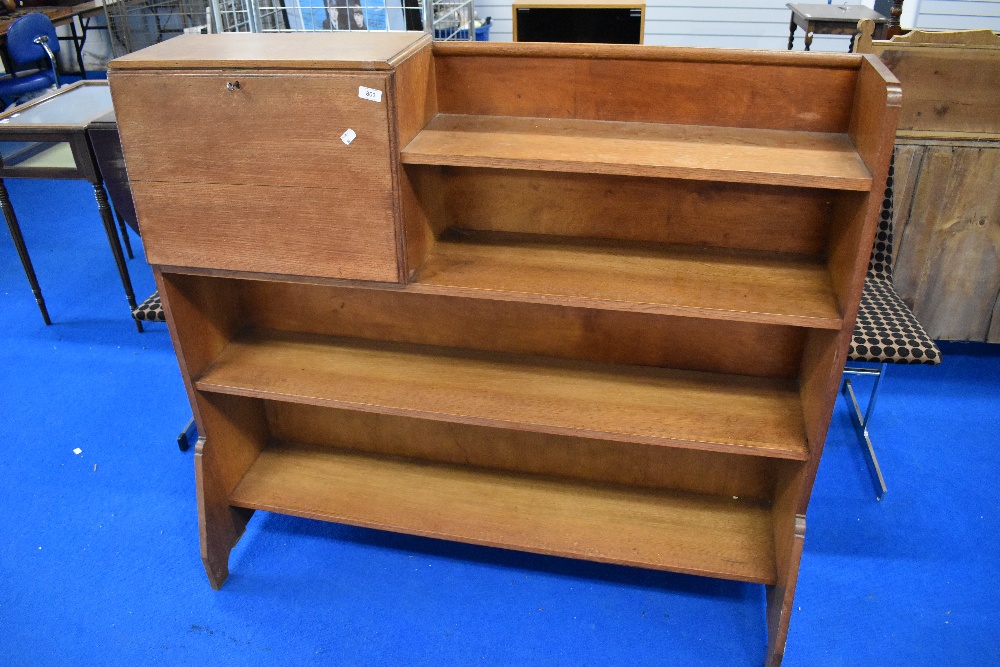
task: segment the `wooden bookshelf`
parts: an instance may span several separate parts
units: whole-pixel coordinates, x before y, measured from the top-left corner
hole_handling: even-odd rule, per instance
[[[276,35],[182,36],[112,63],[109,77],[143,233],[200,434],[195,456],[203,563],[214,588],[227,580],[229,555],[255,509],[469,543],[766,584],[769,666],[777,667],[783,655],[805,529],[805,515],[852,331],[888,167],[900,98],[896,80],[872,57],[577,44],[432,44],[427,36],[320,35],[296,44]],[[266,127],[280,117],[282,130],[255,143],[231,128]]]
[[[483,469],[353,453],[292,443],[272,443],[261,453],[229,498],[233,505],[380,529],[491,546],[768,584],[774,581],[774,559],[769,508],[757,502],[740,499],[569,483],[549,478],[497,472]]]
[[[252,332],[230,343],[195,384],[199,390],[457,422],[612,440],[736,452],[801,460],[807,459],[802,409],[796,385],[790,381],[633,366],[617,366],[587,362],[352,339],[269,332]]]
[[[529,235],[508,235],[453,229],[439,238],[425,264],[416,275],[411,290],[443,293],[478,292],[474,296],[570,305],[832,329],[840,329],[842,320],[827,268],[821,260],[813,257],[677,245],[641,244]]]
[[[438,114],[401,152],[402,163],[519,169],[675,178],[870,191],[872,178],[847,134],[803,132],[733,127],[718,127],[631,122]]]

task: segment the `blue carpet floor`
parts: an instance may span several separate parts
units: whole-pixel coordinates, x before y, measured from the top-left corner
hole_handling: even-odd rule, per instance
[[[764,587],[467,546],[259,513],[232,554],[230,579],[222,591],[211,591],[199,560],[192,455],[179,452],[174,439],[190,415],[166,326],[155,324],[139,335],[132,324],[89,186],[79,182],[7,181],[55,324],[44,327],[6,230],[0,238],[0,665],[689,665],[760,666],[765,658]],[[890,490],[883,503],[875,503],[843,401],[839,401],[814,492],[785,665],[1000,665],[1000,497],[1000,346],[950,344],[940,367],[891,367],[883,388],[873,429]],[[150,268],[139,258],[129,263],[140,300],[153,291]]]

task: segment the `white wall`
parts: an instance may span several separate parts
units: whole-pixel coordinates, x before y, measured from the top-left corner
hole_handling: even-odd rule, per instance
[[[916,18],[914,27],[924,29],[936,29],[953,30],[982,28],[1000,32],[1000,3],[996,0],[911,0],[916,6]]]
[[[786,50],[789,31],[790,12],[785,5],[788,0],[646,0],[645,44],[653,45],[698,46]],[[1000,31],[1000,0],[907,0],[904,4],[903,26],[910,27],[948,29],[989,28]],[[512,39],[512,0],[483,0],[476,3],[476,10],[480,17],[492,16],[493,22],[490,39],[494,41],[508,41]],[[816,35],[811,48],[816,51],[847,51],[850,37]],[[804,47],[804,33],[797,29],[795,45],[798,50]],[[874,0],[853,3],[873,6]]]

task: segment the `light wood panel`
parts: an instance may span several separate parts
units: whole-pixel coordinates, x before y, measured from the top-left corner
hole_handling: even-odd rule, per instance
[[[622,364],[655,366],[768,377],[796,377],[806,332],[800,328],[666,316],[634,312],[570,308],[553,308],[540,304],[408,293],[395,290],[266,281],[234,281],[245,306],[244,321],[259,328],[528,354]]]
[[[291,444],[275,444],[264,451],[229,498],[234,505],[400,532],[562,556],[763,583],[776,580],[770,514],[766,507],[741,500],[576,484],[541,478],[499,473],[468,467],[437,465],[405,459],[381,458]]]
[[[260,69],[267,68],[389,70],[413,49],[431,40],[426,34],[411,32],[337,33],[293,33],[226,33],[207,35],[182,35],[113,60],[108,64],[111,70],[148,69],[152,63],[156,68],[188,70],[218,67]]]
[[[435,220],[437,226],[489,231],[513,232],[700,245],[820,255],[825,252],[831,206],[837,194],[828,190],[734,184],[685,180],[517,170],[441,167],[409,165],[405,170],[417,185],[423,210]]]
[[[438,114],[401,152],[401,161],[406,164],[427,164],[677,178],[854,190],[869,190],[871,177],[846,135],[720,127],[559,119]]]
[[[801,404],[795,382],[632,366],[620,366],[519,355],[508,355],[384,342],[255,331],[232,342],[195,384],[200,390],[445,421],[655,445],[663,445],[802,460],[807,457]]]
[[[545,118],[602,120],[830,132],[846,132],[860,57],[846,54],[780,54],[742,50],[691,49],[585,44],[434,44],[439,109],[442,113]]]
[[[308,74],[210,71],[180,75],[167,72],[118,72],[110,81],[130,181],[162,181],[176,183],[222,183],[232,185],[278,185],[328,189],[362,198],[367,190],[392,190],[388,123],[389,77],[381,73],[326,73]],[[384,93],[381,103],[359,98],[359,85],[380,90]],[[391,221],[391,213],[380,200],[368,202]],[[347,145],[339,137],[350,128],[357,136]],[[285,199],[288,211],[294,210],[295,200]],[[338,164],[336,176],[329,173],[330,164]],[[230,92],[227,85],[236,82],[240,87]]]
[[[266,401],[271,437],[281,440],[291,440],[312,445],[502,470],[647,488],[658,488],[758,500],[767,503],[773,498],[776,480],[801,467],[801,462],[723,453],[546,434],[330,408],[280,401]]]
[[[210,184],[132,182],[132,188],[148,261],[154,264],[199,267],[366,280],[398,282],[399,274],[391,189],[359,191],[290,187],[242,186]]]
[[[825,265],[809,257],[646,244],[630,244],[526,235],[507,235],[457,230],[441,237],[410,289],[504,299],[763,323],[840,329],[841,318]]]

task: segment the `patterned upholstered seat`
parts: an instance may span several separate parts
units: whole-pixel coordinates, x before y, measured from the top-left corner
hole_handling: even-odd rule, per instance
[[[848,357],[849,361],[877,362],[878,368],[846,366],[845,375],[875,376],[866,411],[862,414],[850,380],[845,378],[843,392],[850,408],[850,416],[861,443],[877,498],[881,499],[887,489],[868,431],[868,426],[873,413],[880,384],[888,363],[911,364],[938,364],[942,360],[939,349],[894,289],[892,282],[893,236],[893,189],[894,167],[890,165],[878,229],[873,247]]]
[[[908,364],[938,364],[942,358],[939,349],[894,289],[892,282],[893,240],[893,168],[891,165],[877,233],[870,260],[848,357],[849,361],[861,361]]]
[[[141,321],[151,321],[166,322],[165,314],[162,308],[159,292],[155,292],[139,305],[132,313],[134,319]]]

